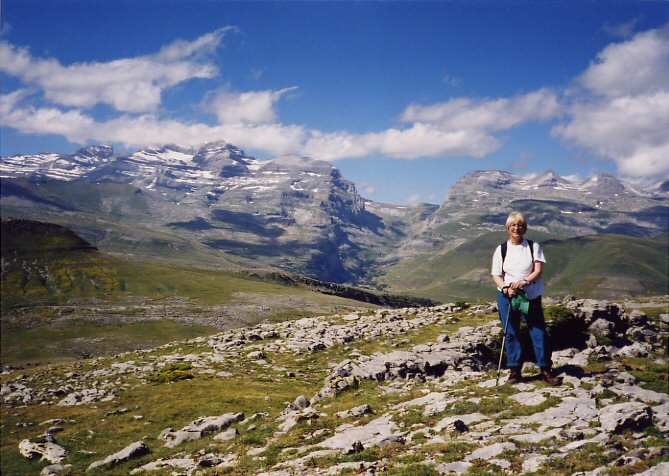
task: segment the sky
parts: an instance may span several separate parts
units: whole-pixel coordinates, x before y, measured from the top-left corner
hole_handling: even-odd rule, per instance
[[[485,1],[241,2],[214,0],[2,0],[0,52],[0,156],[46,152],[70,153],[87,144],[111,144],[118,154],[168,144],[192,146],[222,139],[263,160],[289,153],[332,162],[365,198],[393,204],[443,203],[452,184],[469,171],[497,169],[528,176],[550,170],[577,181],[602,172],[643,185],[669,177],[669,1]]]

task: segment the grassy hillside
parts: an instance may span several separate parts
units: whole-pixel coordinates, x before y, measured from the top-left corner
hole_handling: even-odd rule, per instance
[[[238,293],[264,293],[315,294],[314,290],[333,296],[341,296],[365,302],[374,302],[370,293],[359,289],[331,284],[308,278],[283,274],[278,279],[273,272],[249,272],[241,273],[185,265],[168,254],[165,261],[149,261],[119,258],[101,253],[93,246],[65,227],[53,224],[23,220],[2,220],[2,305],[6,308],[18,305],[55,304],[66,304],[92,298],[109,301],[153,301],[168,298],[187,299],[205,305],[227,304]],[[394,296],[386,296],[388,306]]]
[[[233,269],[258,267],[257,263],[209,247],[188,236],[183,236],[165,229],[156,229],[152,224],[153,206],[142,191],[129,185],[111,182],[92,183],[84,180],[75,183],[65,182],[30,182],[26,180],[1,181],[2,206],[0,210],[3,219],[18,217],[27,220],[54,223],[68,228],[104,252],[117,254],[134,258],[154,260],[166,257],[171,261],[203,266],[222,267]]]
[[[582,237],[561,241],[545,243],[546,253],[550,253],[551,264],[548,266],[546,276],[548,286],[554,293],[571,294],[596,298],[669,294],[669,234],[665,233],[652,238],[642,238],[617,235],[602,235]]]
[[[548,234],[532,231],[527,237],[542,243],[548,262],[544,276],[547,295],[557,296],[572,294],[580,297],[603,298],[665,294],[669,293],[668,273],[669,267],[669,235],[664,234],[651,238],[643,238],[618,235],[598,235],[565,239],[560,239]],[[450,251],[431,255],[421,255],[387,269],[382,281],[386,283],[389,291],[423,296],[442,301],[450,301],[464,299],[491,299],[494,291],[490,276],[491,256],[496,245],[504,241],[506,234],[502,232],[493,232],[472,239]]]
[[[57,225],[23,220],[2,220],[2,271],[0,277],[0,298],[2,310],[2,364],[21,364],[112,353],[163,344],[174,340],[209,334],[218,329],[251,324],[263,319],[277,320],[319,314],[370,305],[335,295],[329,295],[295,283],[288,284],[231,272],[176,263],[125,259],[104,254],[68,229]]]

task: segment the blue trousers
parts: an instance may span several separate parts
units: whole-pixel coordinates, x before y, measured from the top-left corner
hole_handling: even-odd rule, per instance
[[[529,310],[527,316],[511,308],[511,300],[500,291],[497,296],[498,309],[502,325],[506,327],[506,320],[508,315],[509,321],[506,331],[505,347],[507,355],[507,368],[521,368],[523,363],[522,356],[522,347],[520,337],[520,320],[523,319],[526,323],[533,346],[537,365],[541,368],[552,368],[551,351],[548,345],[546,334],[546,325],[540,297],[530,302]]]

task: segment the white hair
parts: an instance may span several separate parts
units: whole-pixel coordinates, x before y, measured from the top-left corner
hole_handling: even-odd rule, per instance
[[[519,223],[523,225],[526,230],[527,228],[527,223],[524,216],[521,212],[516,211],[512,211],[509,215],[506,221],[506,225],[507,229],[511,224]]]

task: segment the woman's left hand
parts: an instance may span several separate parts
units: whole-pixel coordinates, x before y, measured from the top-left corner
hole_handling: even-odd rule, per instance
[[[509,286],[513,289],[523,289],[523,287],[527,284],[525,280],[521,280],[521,281],[512,282]]]

